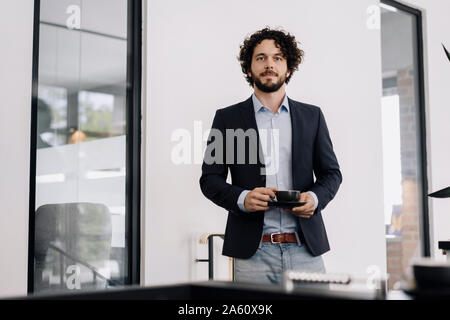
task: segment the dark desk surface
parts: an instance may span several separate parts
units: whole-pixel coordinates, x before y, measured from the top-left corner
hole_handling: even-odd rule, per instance
[[[205,281],[203,282],[195,282],[167,285],[142,287],[138,286],[134,286],[95,291],[85,291],[71,292],[59,294],[42,294],[30,295],[25,299],[54,299],[71,300],[75,299],[104,300],[113,300],[117,299],[124,300],[201,300],[325,300],[372,300],[377,299],[375,292],[369,291],[353,291],[343,287],[333,287],[330,289],[322,289],[312,286],[308,287],[296,288],[291,292],[285,291],[281,286],[257,284],[237,283],[222,281]],[[387,299],[408,299],[409,297],[401,292],[392,292],[388,294]]]

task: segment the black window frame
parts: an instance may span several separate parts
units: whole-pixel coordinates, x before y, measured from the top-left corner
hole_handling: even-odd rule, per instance
[[[415,31],[417,46],[417,60],[418,92],[418,106],[419,128],[418,126],[419,133],[420,153],[421,151],[420,159],[421,163],[420,168],[422,195],[421,193],[422,211],[422,215],[419,220],[421,224],[421,232],[422,256],[427,257],[431,257],[430,240],[430,225],[428,199],[428,174],[426,134],[426,111],[424,65],[424,55],[423,26],[423,20],[421,11],[394,0],[381,0],[380,2],[412,15],[415,17],[416,27]]]
[[[126,212],[125,233],[127,249],[127,274],[124,280],[126,286],[140,284],[141,240],[140,224],[141,210],[141,131],[142,112],[141,107],[142,77],[142,0],[127,0],[127,62],[126,107],[126,179],[125,202]],[[31,123],[30,160],[29,224],[28,229],[28,271],[27,292],[31,295],[34,291],[34,266],[35,228],[36,165],[37,153],[37,119],[39,60],[40,0],[34,0],[33,44],[32,67]]]

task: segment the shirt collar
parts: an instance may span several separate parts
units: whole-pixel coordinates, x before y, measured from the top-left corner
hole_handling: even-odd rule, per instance
[[[252,95],[252,99],[255,113],[262,111],[265,109],[270,110],[261,103],[254,93]],[[284,98],[278,112],[279,113],[284,110],[284,111],[289,112],[289,104],[287,95],[285,94]]]

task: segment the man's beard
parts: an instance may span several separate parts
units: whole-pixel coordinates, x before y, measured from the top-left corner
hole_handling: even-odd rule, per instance
[[[275,82],[269,81],[265,84],[257,77],[252,73],[251,74],[255,84],[257,88],[263,92],[268,93],[277,92],[275,91],[279,90],[284,83],[286,79],[286,76],[281,77],[278,82]]]

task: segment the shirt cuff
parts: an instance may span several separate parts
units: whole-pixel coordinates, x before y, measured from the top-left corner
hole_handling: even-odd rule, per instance
[[[314,201],[314,211],[317,208],[318,204],[318,199],[316,195],[313,191],[309,191],[306,193],[308,193],[313,197]]]
[[[249,190],[245,190],[243,191],[242,191],[238,199],[237,203],[240,210],[244,212],[248,212],[245,208],[244,202],[245,200],[246,195],[251,191]]]

